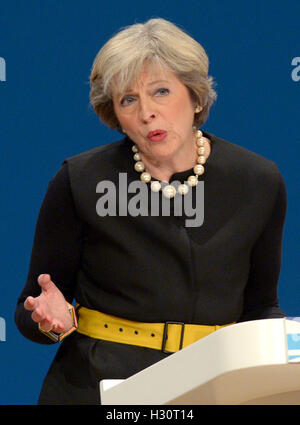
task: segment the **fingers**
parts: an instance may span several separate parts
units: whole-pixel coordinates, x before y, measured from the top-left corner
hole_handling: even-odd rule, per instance
[[[42,289],[46,290],[49,288],[49,284],[51,281],[51,276],[48,274],[43,274],[39,275],[37,280]],[[25,300],[24,305],[25,309],[31,311],[35,309],[37,305],[37,298],[35,298],[31,296],[30,296]]]
[[[46,314],[42,312],[40,308],[36,308],[31,315],[32,319],[36,322],[40,322],[45,320],[47,322],[49,321],[50,323],[50,318]]]
[[[28,297],[27,297],[24,303],[24,307],[26,310],[33,311],[36,306],[36,301],[34,297],[30,296]]]
[[[47,331],[52,331],[56,333],[60,333],[64,332],[65,328],[63,323],[61,322],[54,321],[47,317],[46,319],[39,321],[39,325],[42,330]]]
[[[31,317],[34,322],[39,323],[41,329],[45,331],[53,331],[59,333],[63,332],[68,324],[68,320],[63,322],[54,317],[60,316],[61,308],[54,308],[54,312],[52,306],[57,307],[57,299],[65,307],[66,302],[62,295],[62,301],[57,296],[60,292],[54,283],[53,283],[49,274],[40,274],[37,280],[42,290],[41,294],[35,298],[31,296],[27,297],[24,303],[24,306],[26,310],[32,311]],[[69,319],[69,314],[67,316]]]
[[[51,276],[48,274],[42,274],[38,276],[38,282],[42,289],[47,291],[52,282],[51,280]],[[28,310],[32,311],[36,308],[38,303],[37,299],[38,297],[35,298],[31,296],[30,296],[28,297],[27,297],[24,303],[24,306],[26,310]]]
[[[53,331],[57,333],[62,333],[66,331],[66,328],[62,322],[58,322],[60,323],[54,324],[54,326],[52,328]]]
[[[43,314],[43,313],[38,309],[34,311],[31,316],[34,322],[39,323],[42,330],[47,331],[55,330],[56,331],[57,326],[56,322],[53,318],[48,315]]]
[[[64,323],[61,322],[54,319],[48,315],[43,314],[38,307],[32,314],[31,316],[34,322],[39,323],[41,329],[45,331],[53,331],[59,333],[61,333],[65,328]]]
[[[45,331],[51,331],[53,329],[53,325],[52,320],[48,319],[50,318],[46,318],[43,320],[39,320],[36,322],[39,322],[40,328]],[[37,321],[35,319],[33,320]]]

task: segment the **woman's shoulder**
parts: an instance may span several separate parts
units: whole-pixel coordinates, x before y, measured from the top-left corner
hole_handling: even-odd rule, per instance
[[[72,163],[78,163],[82,162],[82,163],[90,161],[94,159],[100,160],[98,159],[101,158],[105,159],[113,155],[120,154],[126,143],[126,139],[122,139],[122,140],[114,142],[108,144],[104,144],[100,145],[88,150],[74,155],[66,158],[63,162]]]
[[[81,153],[66,158],[63,163],[66,164],[70,178],[74,181],[79,181],[85,179],[88,175],[92,178],[99,179],[103,178],[111,180],[116,170],[123,171],[128,165],[129,156],[132,152],[126,137],[124,139],[104,145],[101,145]]]
[[[280,176],[280,172],[275,161],[269,159],[258,153],[232,142],[219,137],[211,133],[205,132],[206,136],[211,140],[212,152],[211,150],[212,159],[217,167],[225,167],[233,172],[238,171],[243,173],[247,176],[257,178],[264,177],[273,180],[277,180]]]

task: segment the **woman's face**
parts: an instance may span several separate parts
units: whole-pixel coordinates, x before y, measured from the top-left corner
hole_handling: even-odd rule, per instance
[[[114,110],[122,128],[130,138],[133,141],[137,144],[139,151],[149,158],[163,159],[170,158],[174,158],[188,152],[194,145],[195,140],[193,130],[195,107],[188,89],[178,78],[174,73],[167,69],[149,67],[145,67],[138,81],[132,84],[128,91],[122,94],[115,93],[113,97]]]

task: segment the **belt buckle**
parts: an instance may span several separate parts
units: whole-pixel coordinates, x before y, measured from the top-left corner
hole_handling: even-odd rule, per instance
[[[182,326],[181,333],[179,350],[181,350],[182,349],[184,333],[185,325],[183,322],[172,321],[168,321],[164,323],[164,326],[163,339],[161,351],[165,353],[172,353],[172,352],[165,350],[167,340],[168,336],[168,325],[171,324],[177,324]]]

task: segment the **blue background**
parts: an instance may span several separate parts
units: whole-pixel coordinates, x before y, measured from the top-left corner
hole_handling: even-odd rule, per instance
[[[65,157],[120,138],[119,133],[111,131],[101,124],[89,105],[89,93],[88,78],[93,60],[100,47],[121,27],[153,17],[163,17],[182,27],[203,44],[210,58],[210,73],[217,82],[218,99],[204,128],[219,136],[263,155],[277,163],[286,181],[289,201],[283,247],[283,262],[279,285],[280,306],[291,316],[300,316],[299,255],[299,218],[298,175],[300,150],[299,111],[300,83],[292,80],[292,59],[300,55],[300,0],[226,0],[188,0],[116,1],[16,0],[12,3],[7,0],[0,5],[0,56],[6,60],[6,81],[0,83],[0,155],[1,219],[0,316],[6,320],[6,342],[0,342],[0,404],[35,404],[43,378],[58,347],[40,346],[25,339],[16,329],[13,318],[17,298],[26,280],[37,214],[49,181],[56,172]]]

